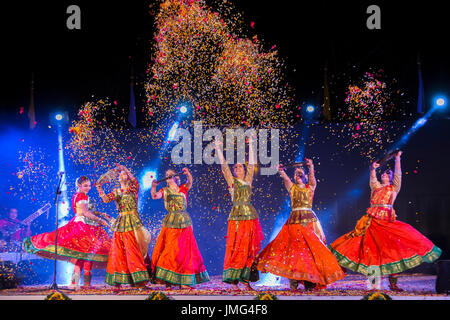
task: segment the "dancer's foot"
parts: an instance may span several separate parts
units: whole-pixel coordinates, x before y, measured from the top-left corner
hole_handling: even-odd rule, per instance
[[[121,288],[121,285],[119,284],[115,284],[113,287],[112,291],[116,293],[120,292]]]
[[[311,291],[315,289],[316,288],[316,284],[308,281],[303,281],[304,287],[305,287],[305,291]]]
[[[326,285],[316,284],[315,289],[319,291],[321,290],[325,290],[327,287]]]
[[[67,287],[71,290],[75,290],[76,291],[80,289],[80,285],[79,284],[81,276],[80,272],[74,272],[72,275],[71,284]]]
[[[69,290],[77,291],[80,290],[80,286],[77,284],[71,283],[68,287]]]
[[[246,286],[247,290],[253,291],[255,290],[251,287],[250,282],[244,282],[245,286]]]
[[[182,290],[187,290],[191,291],[192,290],[196,290],[191,286],[185,285],[181,285],[180,288]]]
[[[298,286],[299,282],[298,280],[290,279],[289,278],[289,282],[290,290],[295,291],[297,291]]]
[[[142,281],[142,282],[135,283],[134,286],[136,288],[141,291],[145,290],[147,288],[146,286],[147,282],[146,281]]]
[[[234,283],[230,285],[232,286],[231,289],[233,291],[241,291],[243,290],[239,287],[238,283]]]
[[[397,274],[392,274],[394,275],[390,275],[388,279],[389,279],[389,281],[390,289],[395,292],[400,292],[405,291],[397,286],[398,279]]]
[[[395,284],[390,284],[390,289],[395,292],[403,292],[404,290],[400,288]]]

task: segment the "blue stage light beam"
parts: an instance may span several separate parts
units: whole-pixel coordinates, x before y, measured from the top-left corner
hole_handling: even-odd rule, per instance
[[[183,105],[183,106],[180,107],[180,111],[183,115],[184,114],[187,112],[187,107]]]
[[[168,141],[172,141],[174,138],[176,134],[177,130],[179,126],[179,122],[175,122],[172,126],[170,130],[169,129],[168,137]]]
[[[62,125],[57,125],[58,147],[58,168],[60,173],[63,173],[63,179],[60,191],[62,192],[59,197],[58,210],[58,228],[64,226],[70,220],[66,218],[69,213],[69,203],[67,193],[67,184],[65,183],[66,173],[64,157],[64,149],[62,133]],[[60,284],[66,285],[70,284],[72,272],[73,272],[73,264],[69,263],[70,262],[57,261],[57,282]],[[61,115],[60,122],[63,118],[61,114],[58,114],[55,118],[59,115]]]

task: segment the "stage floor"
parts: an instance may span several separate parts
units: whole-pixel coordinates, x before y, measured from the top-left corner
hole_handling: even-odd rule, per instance
[[[154,291],[162,291],[176,300],[251,300],[257,295],[263,292],[269,292],[277,296],[279,300],[358,300],[368,293],[366,289],[366,279],[363,275],[351,274],[345,278],[330,285],[325,290],[305,292],[303,286],[299,285],[299,291],[290,291],[287,280],[283,278],[277,286],[266,286],[254,285],[254,291],[232,291],[230,286],[221,282],[221,276],[212,277],[210,282],[196,286],[194,290],[184,290],[178,289],[166,290],[164,285],[149,284],[145,290],[139,290],[126,286],[122,287],[120,291],[115,291],[109,286],[104,284],[103,280],[97,277],[92,283],[94,288],[75,291],[66,290],[67,286],[60,286],[61,291],[68,295],[72,300],[143,300]],[[399,276],[398,284],[405,292],[393,292],[388,289],[387,277],[382,280],[382,291],[396,300],[450,300],[450,296],[436,293],[435,286],[436,276],[420,274],[404,274]],[[12,289],[0,290],[0,300],[42,300],[53,291],[49,289],[49,284],[35,286],[22,286]]]

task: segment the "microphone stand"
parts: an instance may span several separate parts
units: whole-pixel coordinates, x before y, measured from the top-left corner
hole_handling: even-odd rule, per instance
[[[48,289],[56,291],[62,294],[63,293],[56,283],[56,279],[57,271],[56,273],[57,258],[56,260],[57,252],[57,246],[58,224],[58,210],[59,196],[61,193],[61,187],[64,173],[59,173],[59,180],[58,185],[55,196],[55,200],[54,203],[56,208],[55,227],[55,240],[54,247],[55,245],[54,256],[54,266],[53,277],[53,281],[49,288],[47,289],[42,289],[32,290],[29,292],[36,292],[48,290]],[[68,289],[63,289],[66,290]]]
[[[55,201],[54,201],[56,209],[55,228],[55,239],[54,248],[55,246],[54,255],[54,264],[53,281],[52,286],[51,284],[50,289],[54,290],[59,291],[59,289],[56,282],[56,277],[57,271],[56,273],[57,265],[57,258],[56,260],[57,254],[57,246],[58,226],[58,215],[59,205],[58,207],[59,201],[59,196],[61,193],[61,186],[63,178],[64,173],[59,174],[59,180],[58,185],[55,196]]]

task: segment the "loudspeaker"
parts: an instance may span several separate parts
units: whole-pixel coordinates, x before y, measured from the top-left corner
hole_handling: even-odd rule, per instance
[[[438,269],[437,267],[436,291],[437,293],[441,294],[443,293],[448,294],[450,291],[450,260],[441,260],[437,262]]]

